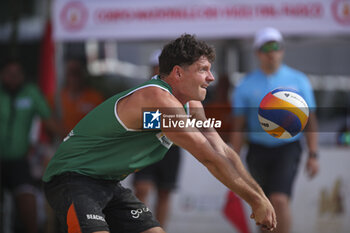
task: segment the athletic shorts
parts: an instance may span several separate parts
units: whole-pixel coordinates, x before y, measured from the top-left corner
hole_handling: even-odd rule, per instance
[[[30,167],[28,162],[26,158],[19,160],[0,160],[0,174],[1,178],[0,182],[1,185],[0,190],[4,190],[1,188],[6,188],[10,191],[16,194],[21,193],[29,192],[30,193],[34,192],[34,180],[31,175],[30,171]]]
[[[134,196],[130,190],[121,186],[120,182],[96,179],[75,173],[68,172],[60,175],[53,178],[50,182],[44,183],[44,189],[47,200],[54,211],[62,228],[60,232],[77,233],[88,233],[96,231],[109,231],[113,233],[138,233],[160,225],[147,207]]]
[[[180,159],[180,150],[178,146],[172,146],[162,160],[143,169],[135,173],[134,178],[134,182],[143,181],[149,181],[155,183],[159,189],[168,190],[172,190],[176,188],[176,185],[178,174]]]
[[[247,157],[247,162],[249,170],[254,179],[258,182],[267,196],[276,192],[284,193],[291,197],[293,183],[297,172],[302,150],[299,141],[276,147],[267,147],[256,144],[250,144],[249,147]]]

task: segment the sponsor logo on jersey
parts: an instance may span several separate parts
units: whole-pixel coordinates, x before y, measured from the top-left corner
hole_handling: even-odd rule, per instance
[[[101,221],[106,222],[104,218],[105,217],[103,217],[99,215],[92,214],[88,214],[86,215],[87,219],[96,220],[97,220]]]
[[[74,136],[74,132],[72,129],[67,136],[63,139],[64,142],[68,140],[70,137]]]
[[[130,211],[132,218],[139,218],[142,213],[150,212],[150,211],[148,207],[144,207],[144,208],[135,209]]]
[[[169,139],[161,132],[157,134],[156,135],[156,136],[163,146],[164,146],[168,149],[170,149],[171,145],[172,147],[173,142]]]

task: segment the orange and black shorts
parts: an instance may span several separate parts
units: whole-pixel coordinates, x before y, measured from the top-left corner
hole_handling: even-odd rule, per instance
[[[120,182],[96,179],[75,173],[68,172],[55,177],[49,182],[44,184],[45,194],[49,204],[53,209],[58,219],[61,226],[61,232],[76,233],[88,233],[96,231],[108,231],[114,233],[137,233],[160,225],[154,217],[150,210],[132,194],[131,190],[123,187]]]

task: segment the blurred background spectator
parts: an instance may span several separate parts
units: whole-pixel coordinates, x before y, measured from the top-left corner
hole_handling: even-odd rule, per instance
[[[274,230],[279,233],[287,233],[291,231],[291,218],[290,201],[294,182],[302,153],[300,142],[301,134],[297,135],[290,139],[281,140],[273,137],[263,132],[257,117],[256,113],[262,99],[266,94],[272,90],[282,86],[292,88],[298,91],[306,101],[310,110],[307,126],[306,136],[308,149],[308,156],[306,166],[306,170],[312,179],[318,172],[319,165],[317,160],[318,146],[317,120],[315,113],[316,106],[313,91],[307,77],[301,72],[289,67],[283,63],[284,48],[283,47],[283,39],[281,33],[274,28],[268,27],[257,31],[254,41],[255,52],[259,62],[260,67],[245,76],[234,91],[233,100],[234,116],[234,130],[232,133],[232,145],[239,154],[243,145],[247,140],[248,144],[247,162],[250,173],[260,185],[271,202],[275,209],[278,223],[278,227]]]
[[[64,136],[59,139],[59,141],[63,139],[85,115],[98,105],[103,102],[104,96],[95,88],[90,85],[86,68],[86,63],[84,63],[84,59],[69,57],[64,61],[64,81],[63,86],[58,92],[48,93],[48,101],[54,116],[56,122],[62,129]],[[56,228],[58,228],[58,223],[50,207],[46,204],[46,223],[44,232],[51,233],[57,232]],[[44,160],[41,176],[51,157],[55,153],[50,153]],[[38,155],[49,152],[41,147],[43,151],[37,151]],[[56,141],[51,149],[51,150],[55,151],[56,147]]]
[[[16,232],[28,232],[33,233],[39,230],[38,224],[37,204],[36,195],[37,189],[34,178],[32,174],[28,156],[31,148],[30,133],[33,119],[37,114],[41,117],[46,128],[57,135],[61,135],[61,130],[51,117],[50,110],[45,99],[35,85],[25,82],[25,74],[19,61],[15,59],[10,59],[5,61],[1,67],[0,80],[0,104],[1,108],[0,115],[0,166],[1,178],[0,182],[1,208],[3,207],[4,199],[4,190],[8,190],[13,197],[15,202],[15,223],[13,224]],[[1,221],[7,213],[2,208]]]
[[[222,127],[218,131],[220,135],[226,143],[230,143],[230,137],[232,128],[233,130],[233,125],[232,110],[230,98],[231,94],[230,95],[231,89],[231,85],[228,74],[222,74],[216,79],[218,79],[211,93],[211,97],[205,105],[205,112],[207,118],[214,118],[222,121]]]
[[[68,134],[79,121],[90,111],[98,105],[103,102],[104,98],[102,94],[93,87],[89,86],[88,82],[86,69],[82,61],[78,60],[79,59],[68,58],[65,64],[65,76],[64,85],[60,92],[50,96],[49,101],[51,107],[55,115],[58,119],[64,130],[65,134]]]

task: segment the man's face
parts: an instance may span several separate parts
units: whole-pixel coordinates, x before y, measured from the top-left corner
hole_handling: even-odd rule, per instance
[[[211,82],[215,80],[210,70],[211,68],[211,64],[206,57],[203,56],[191,65],[182,68],[182,78],[180,87],[179,92],[186,96],[190,100],[195,100],[202,101],[206,98],[207,88]]]
[[[276,71],[279,67],[282,62],[284,52],[281,45],[277,42],[269,42],[265,44],[257,51],[257,55],[260,62],[261,68],[267,70],[272,71]]]
[[[22,69],[19,64],[13,63],[9,63],[11,64],[6,65],[3,70],[1,74],[1,80],[4,86],[5,87],[9,90],[12,91],[16,91],[22,84],[24,80],[24,76],[22,70]]]

